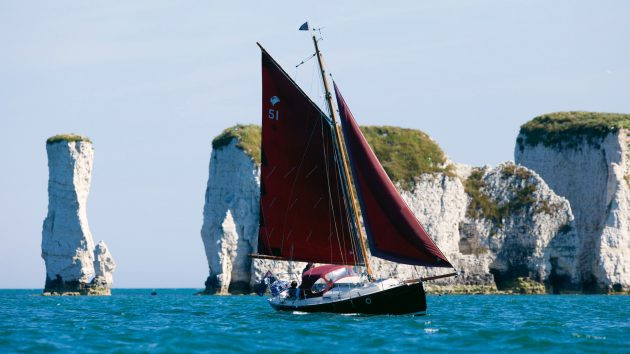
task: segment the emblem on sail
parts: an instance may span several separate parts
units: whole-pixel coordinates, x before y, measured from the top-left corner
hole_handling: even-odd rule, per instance
[[[270,98],[270,102],[272,106],[274,106],[281,101],[280,100],[277,96],[276,96],[274,96]]]

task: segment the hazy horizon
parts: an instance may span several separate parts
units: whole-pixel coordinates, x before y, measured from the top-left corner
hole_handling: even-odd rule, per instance
[[[0,239],[0,288],[43,288],[46,270],[40,254],[42,223],[46,215],[48,174],[45,140],[55,134],[73,132],[89,136],[95,144],[94,165],[87,215],[95,242],[105,239],[117,264],[113,288],[202,288],[209,271],[200,234],[212,139],[224,129],[239,123],[260,124],[260,54],[255,42],[260,42],[316,101],[320,100],[314,59],[296,70],[295,65],[314,52],[308,34],[296,30],[306,20],[324,30],[321,45],[326,63],[361,125],[394,125],[422,130],[434,138],[453,161],[473,165],[494,164],[513,159],[514,142],[520,125],[539,114],[572,110],[630,113],[630,1],[405,1],[392,6],[370,5],[363,2],[303,4],[291,2],[238,4],[195,1],[143,1],[128,3],[44,2],[1,1],[0,6],[0,116],[4,137],[0,141]]]

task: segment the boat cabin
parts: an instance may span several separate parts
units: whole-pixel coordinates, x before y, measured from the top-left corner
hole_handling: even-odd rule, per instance
[[[301,292],[306,298],[319,297],[334,287],[345,283],[349,280],[358,280],[358,278],[351,266],[337,265],[322,265],[309,270],[302,275],[302,282],[300,286]]]

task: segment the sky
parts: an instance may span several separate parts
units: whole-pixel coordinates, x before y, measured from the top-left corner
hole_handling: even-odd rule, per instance
[[[46,271],[40,254],[42,224],[47,212],[47,159],[44,141],[51,135],[73,132],[89,136],[94,143],[94,168],[88,206],[89,226],[96,242],[105,239],[118,265],[114,278],[114,287],[202,287],[209,272],[200,233],[212,138],[235,123],[261,123],[260,42],[317,103],[322,100],[314,59],[296,70],[295,65],[314,52],[309,35],[296,29],[306,20],[323,30],[320,44],[327,65],[360,125],[391,125],[420,129],[436,140],[453,162],[490,166],[513,158],[514,143],[520,125],[540,114],[557,111],[578,110],[630,113],[630,1],[464,0],[374,2],[360,1],[248,1],[32,1],[4,0],[0,2],[0,268],[0,288],[42,288]]]

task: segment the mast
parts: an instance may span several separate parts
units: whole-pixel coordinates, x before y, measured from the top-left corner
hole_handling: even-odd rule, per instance
[[[368,279],[372,280],[372,271],[369,262],[363,232],[360,226],[356,200],[354,188],[350,178],[348,165],[341,133],[337,121],[336,115],[332,101],[332,97],[327,80],[323,63],[323,59],[319,49],[316,36],[314,34],[312,37],[315,48],[321,75],[325,90],[325,95],[331,115],[334,127],[336,140],[341,154],[342,164],[342,172],[344,175],[349,192],[350,198],[350,207],[353,213],[356,226],[359,236],[359,240],[363,257],[367,272]]]

